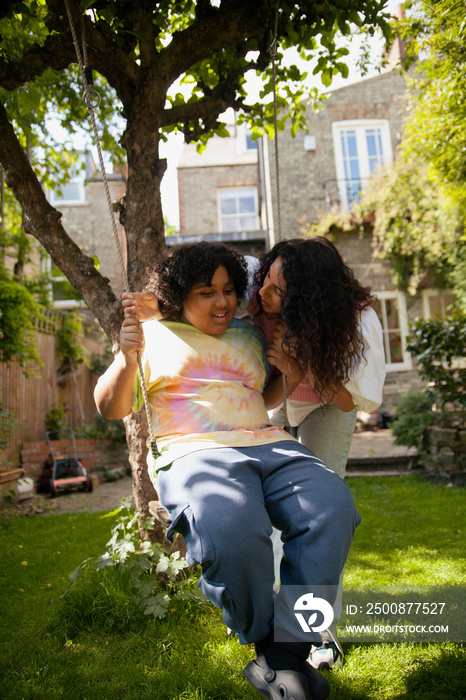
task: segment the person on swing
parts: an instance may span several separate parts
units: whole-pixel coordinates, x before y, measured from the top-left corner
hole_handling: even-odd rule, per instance
[[[336,589],[360,518],[347,485],[308,450],[281,428],[269,424],[267,410],[282,402],[282,377],[269,382],[265,338],[255,326],[234,317],[239,297],[243,297],[247,284],[247,266],[241,254],[224,244],[204,242],[173,247],[157,265],[148,287],[156,295],[162,319],[140,323],[127,307],[120,335],[120,351],[95,388],[97,410],[106,418],[123,418],[144,405],[138,378],[137,351],[141,353],[153,430],[161,454],[155,461],[149,451],[148,466],[162,504],[172,520],[166,536],[171,541],[176,531],[185,538],[188,563],[201,565],[200,587],[208,599],[222,610],[223,620],[243,644],[255,644],[256,657],[244,668],[244,675],[263,697],[273,700],[324,700],[330,695],[327,680],[306,662],[312,644],[321,640],[319,634],[310,632],[309,641],[277,641],[274,636],[274,563],[271,536],[272,525],[283,533],[283,556],[281,564],[281,586],[327,586]],[[288,392],[298,385],[303,377],[291,357],[286,371]],[[269,349],[269,359],[273,362],[273,349]]]

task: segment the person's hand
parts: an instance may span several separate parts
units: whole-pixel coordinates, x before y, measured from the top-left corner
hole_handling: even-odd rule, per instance
[[[154,293],[150,292],[143,293],[129,292],[123,292],[122,297],[122,304],[124,308],[125,317],[133,316],[142,322],[154,319],[160,319],[161,317],[159,310],[158,301]]]
[[[284,348],[283,343],[288,327],[286,323],[280,318],[277,322],[273,331],[272,340],[272,344],[279,348]],[[289,356],[295,357],[294,346],[295,345],[293,336],[292,338],[288,338],[288,342],[286,346],[286,354]]]
[[[120,332],[120,350],[128,365],[137,364],[137,354],[138,352],[142,353],[144,349],[144,336],[142,326],[139,320],[132,316],[127,316],[124,320]]]
[[[303,377],[303,373],[294,357],[284,352],[282,348],[274,343],[270,343],[267,349],[266,354],[269,364],[274,366],[289,379],[293,379],[299,383]]]

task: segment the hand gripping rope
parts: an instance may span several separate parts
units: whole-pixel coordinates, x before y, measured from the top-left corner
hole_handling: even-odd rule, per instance
[[[93,107],[93,97],[99,105],[100,97],[96,91],[92,89],[92,70],[87,64],[87,49],[85,39],[85,32],[84,17],[82,17],[82,42],[83,50],[82,55],[80,48],[68,0],[64,0],[76,54],[84,86],[84,99],[90,117],[103,180],[108,209],[112,225],[113,234],[124,282],[124,288],[126,292],[130,291],[119,238],[108,183]],[[141,386],[148,425],[150,441],[150,450],[154,461],[160,454],[152,428],[150,410],[141,357],[138,350],[137,357]]]

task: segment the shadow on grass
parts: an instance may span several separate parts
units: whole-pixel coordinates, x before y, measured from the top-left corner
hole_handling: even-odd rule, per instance
[[[331,698],[342,700],[464,700],[466,696],[466,650],[463,645],[450,643],[445,646],[424,644],[415,645],[407,644],[390,645],[376,644],[363,647],[356,645],[343,645],[347,660],[342,669],[332,672],[324,672],[331,685]]]
[[[400,700],[406,700],[414,698],[418,700],[429,700],[433,698],[437,700],[464,700],[466,696],[466,654],[460,654],[460,647],[455,650],[448,650],[440,649],[438,659],[426,659],[413,660],[412,668],[407,673],[405,683],[406,691],[403,695],[399,696]]]

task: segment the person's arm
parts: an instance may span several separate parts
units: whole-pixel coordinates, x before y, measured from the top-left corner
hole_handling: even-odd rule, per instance
[[[296,371],[292,371],[290,364],[293,360],[292,354],[286,354],[281,350],[284,336],[286,329],[286,325],[281,319],[276,325],[273,334],[273,341],[269,347],[268,356],[269,363],[279,368],[281,371],[290,376],[290,390],[286,392],[288,396],[299,384],[303,378],[302,372],[299,381],[295,382],[298,375]],[[324,404],[329,405],[345,412],[352,411],[355,407],[351,393],[347,390],[343,384],[332,387],[322,393],[320,399]],[[310,384],[314,384],[312,375],[307,374],[306,379]],[[270,357],[269,352],[273,352]],[[277,406],[272,406],[269,408],[274,408]]]
[[[107,419],[120,419],[132,413],[133,388],[138,368],[137,351],[142,352],[144,347],[144,338],[141,324],[136,318],[128,317],[124,319],[120,333],[120,350],[113,362],[107,370],[100,378],[95,388],[94,397],[97,408],[100,414]]]
[[[364,351],[363,356],[345,386],[358,409],[367,412],[373,411],[379,407],[383,398],[383,389],[386,373],[384,345],[382,327],[376,313],[372,307],[366,307],[361,312],[360,316],[361,330],[364,343]]]
[[[323,391],[319,399],[325,404],[339,409],[344,412],[349,412],[356,407],[351,394],[342,383],[340,385],[333,387],[331,390]],[[308,375],[306,377],[312,384],[312,378]]]

